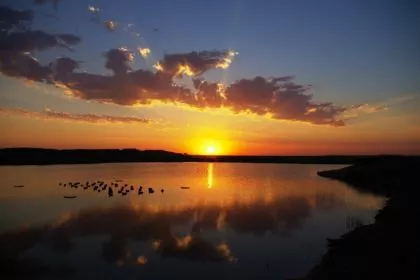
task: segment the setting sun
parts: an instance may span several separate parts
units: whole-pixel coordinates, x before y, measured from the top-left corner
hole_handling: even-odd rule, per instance
[[[218,137],[219,138],[196,137],[198,138],[193,138],[188,142],[191,148],[191,153],[195,154],[206,155],[222,155],[229,154],[231,150],[231,145],[229,141]]]
[[[210,155],[218,155],[222,154],[224,149],[223,150],[222,145],[220,142],[213,140],[209,140],[207,141],[203,141],[203,143],[201,145],[201,154]]]
[[[216,152],[216,148],[213,146],[208,146],[206,149],[207,154],[214,154]]]

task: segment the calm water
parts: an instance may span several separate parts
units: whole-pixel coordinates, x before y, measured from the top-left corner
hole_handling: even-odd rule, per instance
[[[281,279],[305,275],[319,260],[326,249],[326,238],[335,238],[348,231],[355,219],[370,223],[383,202],[382,198],[359,192],[341,183],[317,177],[316,171],[337,168],[341,166],[313,165],[206,163],[132,163],[125,164],[73,165],[10,167],[0,167],[0,250],[2,255],[21,260],[21,266],[29,271],[40,265],[44,266],[29,275],[48,279],[150,279],[154,278],[221,279]],[[108,190],[98,192],[90,189],[62,187],[59,183],[95,181],[100,180],[109,183],[118,179],[120,185],[134,185],[135,189],[124,196],[116,192],[120,189],[114,187],[113,196],[108,198]],[[146,187],[146,192],[139,196],[137,189],[140,184]],[[152,187],[157,191],[153,194],[147,194],[147,187]],[[77,195],[76,199],[65,199],[64,195]],[[25,185],[15,189],[14,185]],[[180,189],[184,185],[191,189]]]

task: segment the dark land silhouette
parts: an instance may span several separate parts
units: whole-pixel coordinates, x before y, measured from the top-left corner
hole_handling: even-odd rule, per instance
[[[361,225],[337,239],[328,239],[328,251],[323,257],[321,263],[312,269],[305,279],[411,279],[416,275],[418,255],[418,229],[420,225],[420,208],[418,202],[419,187],[418,180],[418,169],[420,162],[419,157],[370,159],[364,162],[337,170],[319,172],[318,175],[345,182],[358,189],[387,196],[389,198],[382,209],[378,211],[373,224],[367,225]]]
[[[254,163],[286,163],[309,164],[355,164],[367,162],[373,159],[391,160],[402,158],[408,158],[403,156],[397,156],[381,155],[377,156],[367,155],[336,155],[314,156],[262,156],[214,155],[191,155],[183,153],[177,153],[161,150],[114,149],[69,149],[65,150],[34,148],[6,148],[0,150],[0,165],[40,165],[63,164],[83,164],[106,163],[141,162],[231,162]]]

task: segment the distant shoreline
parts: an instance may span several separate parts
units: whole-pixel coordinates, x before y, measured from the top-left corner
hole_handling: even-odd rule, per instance
[[[160,162],[219,162],[242,163],[277,163],[300,164],[339,164],[348,165],[373,160],[385,158],[420,158],[420,156],[376,155],[335,155],[313,156],[265,156],[215,155],[211,156],[201,155],[192,155],[159,150],[114,149],[69,149],[65,150],[34,148],[5,148],[0,150],[0,165],[8,165],[12,166],[27,165],[47,165],[70,164],[89,164],[112,163]]]

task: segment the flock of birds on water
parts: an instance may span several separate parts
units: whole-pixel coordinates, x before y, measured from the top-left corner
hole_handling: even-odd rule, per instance
[[[91,189],[97,192],[108,191],[108,197],[113,197],[115,192],[125,197],[129,192],[137,190],[137,194],[141,195],[145,193],[145,191],[141,185],[137,187],[132,184],[122,183],[122,180],[116,180],[109,183],[104,182],[106,181],[95,181],[91,182],[87,181],[85,183],[79,182],[58,183],[58,185],[64,187],[68,187],[77,189],[79,188],[84,190]],[[151,186],[147,190],[147,194],[152,194],[156,192]],[[78,196],[72,195],[65,195],[64,198],[75,198]],[[24,187],[24,185],[16,185],[13,187],[19,188]],[[189,187],[180,186],[181,189],[189,189]],[[162,194],[166,191],[163,187],[160,191]]]

